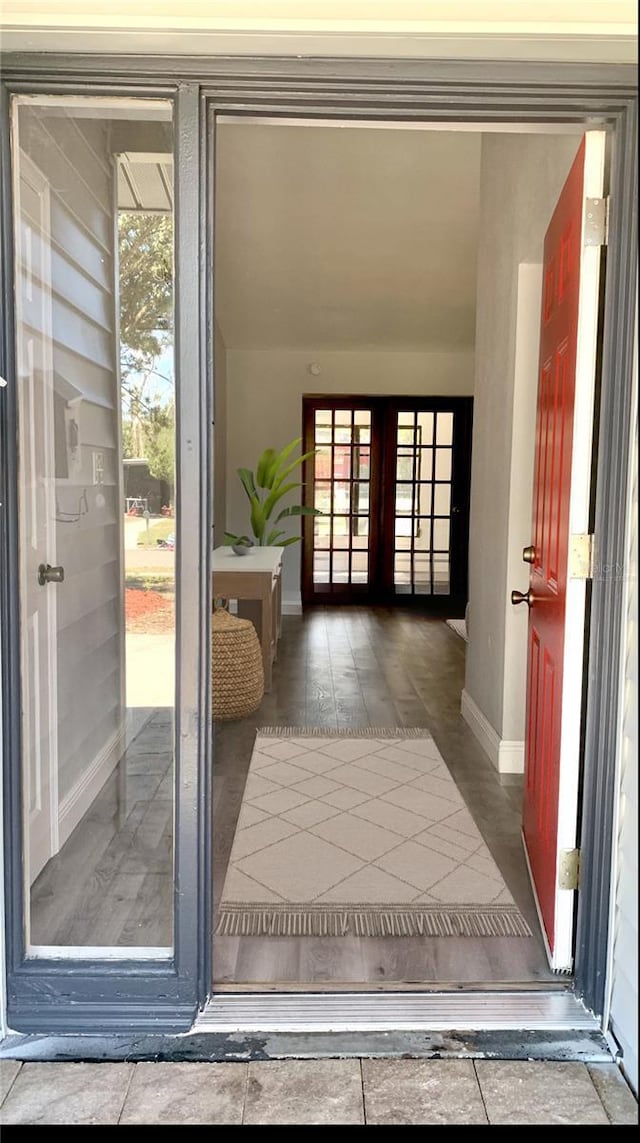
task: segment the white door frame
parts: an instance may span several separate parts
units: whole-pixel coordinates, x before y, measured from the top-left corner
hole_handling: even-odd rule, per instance
[[[19,425],[21,464],[19,482],[21,496],[26,496],[25,482],[31,489],[32,504],[23,506],[20,516],[20,563],[22,584],[34,573],[26,554],[55,563],[56,541],[55,505],[55,440],[54,433],[51,265],[50,190],[46,177],[26,154],[21,154],[20,177],[29,183],[39,201],[38,235],[29,229],[23,233],[20,212],[16,217],[16,244],[17,264],[24,276],[27,298],[31,296],[34,280],[34,240],[40,242],[41,293],[40,328],[42,375],[41,392],[34,380],[33,339],[17,341],[18,375],[22,383],[31,387],[31,410],[41,403],[43,417],[42,452],[38,450],[33,416],[28,425],[23,417]],[[47,593],[43,600],[46,629],[43,634],[47,661],[35,663],[33,672],[24,669],[23,678],[27,696],[23,711],[23,730],[26,748],[39,752],[43,738],[37,696],[28,695],[31,676],[47,695],[45,707],[49,731],[47,757],[38,761],[45,775],[45,801],[30,813],[34,792],[29,785],[30,767],[24,767],[24,826],[31,843],[25,850],[25,886],[31,885],[46,862],[59,848],[57,718],[57,594],[46,587],[36,589]],[[21,608],[22,658],[26,663],[31,618],[27,604],[27,591],[23,591]],[[29,521],[36,527],[37,513],[35,490],[41,480],[45,515],[44,534],[29,533]],[[22,296],[20,288],[16,292],[17,329],[24,329]],[[26,715],[33,697],[36,727],[29,727]],[[29,907],[24,911],[28,929]],[[16,189],[16,200],[20,202],[19,185]],[[36,816],[42,815],[39,825]]]

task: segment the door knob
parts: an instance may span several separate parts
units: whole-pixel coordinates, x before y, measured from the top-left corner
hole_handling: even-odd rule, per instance
[[[52,566],[48,564],[40,564],[38,570],[38,582],[40,586],[44,586],[48,583],[61,583],[64,579],[64,568],[61,566]]]
[[[522,558],[525,563],[532,564],[535,562],[535,548],[532,544],[523,548],[522,554]]]
[[[532,603],[532,599],[530,589],[525,593],[515,590],[511,591],[511,602],[514,606],[525,602],[529,608]]]

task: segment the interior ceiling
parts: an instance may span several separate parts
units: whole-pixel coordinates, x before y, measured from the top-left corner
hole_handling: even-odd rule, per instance
[[[216,317],[228,348],[423,349],[465,349],[473,346],[475,323],[475,284],[479,210],[480,134],[322,126],[314,127],[221,123],[217,131],[216,208]]]

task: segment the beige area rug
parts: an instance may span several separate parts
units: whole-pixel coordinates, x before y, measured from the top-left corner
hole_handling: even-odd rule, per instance
[[[221,935],[406,937],[528,936],[532,933],[510,894],[431,735],[425,730],[375,729],[337,732],[311,728],[273,728],[258,729],[218,914],[216,932]]]

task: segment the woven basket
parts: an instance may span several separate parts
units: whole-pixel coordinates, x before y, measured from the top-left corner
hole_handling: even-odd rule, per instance
[[[212,696],[213,718],[220,721],[240,719],[255,711],[261,703],[264,693],[264,677],[261,647],[252,621],[231,616],[225,608],[217,607],[212,615]]]

